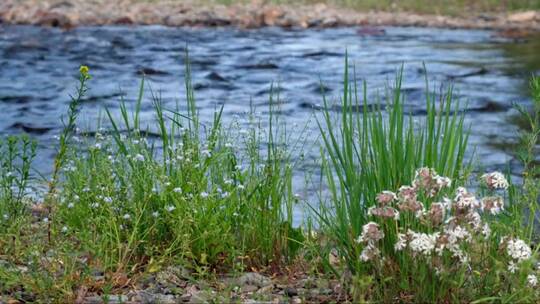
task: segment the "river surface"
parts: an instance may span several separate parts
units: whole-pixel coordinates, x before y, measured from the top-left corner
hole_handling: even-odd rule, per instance
[[[82,27],[68,31],[40,27],[0,25],[0,132],[5,135],[26,132],[39,139],[38,170],[46,174],[51,166],[56,136],[63,125],[59,117],[66,111],[70,93],[74,92],[79,65],[84,64],[90,67],[93,78],[90,83],[91,90],[83,105],[82,125],[96,129],[96,117],[103,116],[104,105],[116,110],[121,95],[129,102],[135,100],[142,72],[146,74],[153,91],[159,93],[166,108],[184,100],[184,51],[189,46],[196,99],[203,121],[210,121],[215,108],[225,103],[225,120],[245,116],[251,102],[257,107],[260,117],[265,119],[271,82],[279,84],[283,118],[291,126],[299,130],[307,125],[307,134],[317,134],[317,127],[313,120],[314,109],[322,103],[321,81],[329,98],[336,100],[341,92],[345,49],[356,69],[357,79],[367,81],[371,97],[384,91],[385,85],[392,82],[402,63],[404,71],[403,89],[412,113],[421,119],[424,112],[425,73],[423,67],[425,62],[432,87],[452,84],[459,99],[468,105],[467,121],[472,126],[471,145],[476,147],[476,154],[485,169],[519,168],[510,148],[519,129],[511,103],[529,105],[526,77],[540,71],[540,60],[537,55],[540,39],[519,42],[503,40],[490,31],[387,27],[383,28],[349,28],[299,31],[268,28],[254,30],[173,28],[159,26],[133,27]],[[316,144],[307,144],[305,151],[308,160],[318,159],[319,150]],[[143,117],[147,123],[152,120],[151,99],[146,97],[143,107]],[[303,181],[305,168],[299,168],[296,175],[299,181]]]

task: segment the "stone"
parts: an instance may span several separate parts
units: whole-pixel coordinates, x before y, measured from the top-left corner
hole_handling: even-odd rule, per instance
[[[298,290],[293,287],[286,287],[284,290],[285,295],[289,297],[293,297],[298,295]]]
[[[259,288],[270,285],[272,283],[270,279],[269,278],[258,273],[252,272],[248,272],[239,277],[236,281],[237,286],[252,285],[259,287]]]
[[[507,20],[511,22],[521,23],[524,22],[530,22],[534,21],[540,17],[537,12],[533,11],[524,11],[526,12],[521,12],[512,14],[508,16]]]
[[[256,291],[260,288],[259,287],[252,285],[245,285],[241,287],[241,292],[244,293],[251,293]]]

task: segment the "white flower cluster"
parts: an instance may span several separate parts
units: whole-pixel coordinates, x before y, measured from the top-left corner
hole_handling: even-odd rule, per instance
[[[532,254],[532,250],[531,249],[523,240],[517,239],[512,239],[508,240],[506,245],[507,253],[512,259],[516,260],[517,263],[521,262],[530,258]]]
[[[503,174],[497,171],[494,172],[488,173],[487,173],[481,176],[482,179],[485,183],[490,189],[506,189],[510,186],[507,180]]]
[[[431,234],[421,233],[417,233],[411,230],[409,230],[408,234],[411,239],[409,243],[409,247],[413,253],[416,253],[426,255],[430,255],[434,251],[437,244],[437,240],[439,236],[438,232]]]
[[[384,238],[384,233],[380,230],[380,226],[376,223],[372,222],[369,222],[362,227],[362,234],[358,238],[356,242],[366,244],[361,253],[360,259],[365,262],[373,259],[380,255],[380,252],[375,243]]]

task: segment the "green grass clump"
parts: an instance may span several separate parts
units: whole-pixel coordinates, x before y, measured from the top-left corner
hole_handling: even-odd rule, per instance
[[[539,184],[524,188],[526,197],[516,200],[505,191],[509,186],[503,174],[497,172],[480,176],[479,197],[465,189],[472,167],[464,163],[468,142],[468,131],[464,125],[464,113],[455,102],[450,88],[437,100],[426,85],[426,118],[416,121],[405,109],[406,102],[401,92],[402,74],[398,73],[393,89],[386,91],[387,100],[383,105],[378,99],[372,104],[368,103],[365,83],[363,92],[359,93],[355,82],[349,82],[349,74],[346,67],[343,94],[341,102],[342,113],[335,118],[327,101],[318,124],[324,147],[321,151],[322,167],[329,191],[328,199],[322,201],[316,213],[322,225],[323,235],[331,240],[320,249],[323,253],[339,257],[339,262],[328,261],[332,269],[339,272],[342,266],[353,274],[352,294],[356,301],[407,301],[418,302],[507,301],[530,302],[538,296],[532,288],[537,274],[534,263],[538,249],[530,248],[531,236],[522,233],[534,229],[523,225],[523,208],[531,209],[530,218],[536,215]],[[517,259],[511,254],[517,249],[527,257]]]

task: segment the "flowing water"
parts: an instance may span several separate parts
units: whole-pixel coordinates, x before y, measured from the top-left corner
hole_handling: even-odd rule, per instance
[[[96,128],[96,118],[103,114],[103,107],[118,108],[120,98],[124,97],[128,102],[135,100],[142,72],[146,74],[154,93],[160,95],[166,107],[174,107],[178,101],[182,102],[185,90],[183,83],[184,69],[183,59],[186,45],[190,51],[196,99],[203,121],[210,121],[215,108],[225,103],[224,118],[245,116],[251,102],[256,106],[262,119],[267,115],[268,97],[272,81],[280,86],[281,112],[288,124],[299,130],[308,125],[308,134],[317,134],[312,114],[321,103],[321,81],[327,95],[336,100],[342,87],[345,49],[355,67],[358,80],[366,80],[372,97],[384,91],[385,85],[392,82],[402,63],[404,72],[403,91],[406,95],[410,111],[419,118],[424,114],[425,73],[423,63],[427,68],[428,78],[435,89],[442,84],[453,84],[457,98],[468,104],[467,122],[471,123],[471,144],[476,146],[476,155],[486,169],[518,169],[516,158],[510,151],[518,130],[512,103],[530,104],[526,81],[530,73],[540,72],[540,58],[536,55],[540,39],[518,42],[505,40],[488,31],[390,27],[382,28],[348,28],[298,31],[268,28],[254,30],[171,28],[158,26],[136,27],[83,27],[68,31],[49,28],[0,25],[0,133],[7,134],[26,132],[39,139],[41,151],[38,157],[38,169],[46,174],[51,166],[56,136],[62,127],[60,116],[66,111],[70,93],[74,92],[79,65],[86,64],[92,69],[91,90],[83,105],[83,121],[92,128]],[[305,149],[307,159],[317,159],[320,151],[315,144],[308,144]],[[151,101],[148,97],[143,105],[143,117],[149,122],[152,118]],[[300,169],[295,176],[303,182],[304,170]]]

